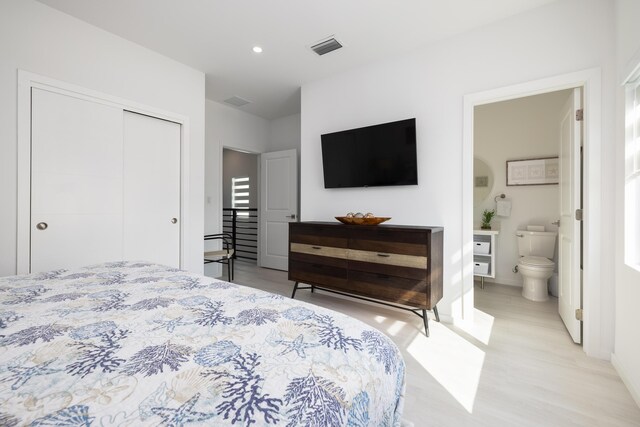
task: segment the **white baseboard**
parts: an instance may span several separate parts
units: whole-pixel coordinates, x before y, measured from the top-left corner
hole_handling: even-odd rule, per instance
[[[217,278],[223,280],[227,280],[226,276],[222,278],[222,268],[221,264],[217,263],[209,263],[204,265],[204,270],[203,275],[204,275],[208,277]]]
[[[485,278],[485,283],[492,283],[510,286],[518,287],[522,287],[522,280],[520,279],[510,279],[499,277],[494,278],[496,279],[490,278]],[[474,280],[479,281],[479,277]]]
[[[632,378],[628,376],[624,367],[617,358],[615,353],[611,353],[611,362],[629,391],[636,404],[640,407],[640,384],[634,384]]]
[[[442,323],[453,324],[454,324],[454,320],[452,316],[444,314],[439,313],[440,320]],[[432,320],[434,320],[432,316],[429,318]]]

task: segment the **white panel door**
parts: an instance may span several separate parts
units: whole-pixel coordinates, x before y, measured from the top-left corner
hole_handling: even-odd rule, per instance
[[[295,149],[261,154],[260,241],[260,249],[259,254],[260,266],[281,270],[288,270],[288,223],[297,221],[298,200],[297,153]]]
[[[181,130],[180,124],[126,111],[124,115],[124,251],[124,259],[149,261],[180,268],[180,152]]]
[[[119,260],[122,256],[122,110],[116,108],[34,88],[32,92],[32,128],[31,225],[30,272],[36,272],[62,268],[69,268],[101,262]]]
[[[576,312],[581,306],[580,242],[580,221],[576,220],[575,215],[576,209],[581,207],[580,187],[581,179],[580,152],[582,133],[581,122],[576,120],[576,111],[581,108],[581,89],[574,89],[573,93],[565,107],[565,112],[561,123],[560,170],[560,220],[558,236],[559,258],[559,313],[574,342],[580,343],[582,339],[581,335],[581,322],[576,319]]]

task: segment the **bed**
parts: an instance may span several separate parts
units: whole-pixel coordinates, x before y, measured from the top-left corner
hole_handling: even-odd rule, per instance
[[[78,269],[0,278],[0,425],[64,426],[68,425],[133,426],[143,425],[334,426],[399,426],[404,400],[404,362],[396,346],[384,334],[346,315],[289,298],[155,264],[119,262]]]

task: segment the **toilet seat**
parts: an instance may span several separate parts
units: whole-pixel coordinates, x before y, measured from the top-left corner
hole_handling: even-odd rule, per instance
[[[526,266],[535,267],[551,267],[556,266],[554,262],[546,258],[537,256],[526,256],[519,259],[519,264]]]

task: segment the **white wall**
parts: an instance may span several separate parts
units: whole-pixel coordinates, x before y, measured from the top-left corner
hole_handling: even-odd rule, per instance
[[[206,100],[206,138],[205,161],[205,217],[204,226],[206,235],[222,232],[222,223],[223,193],[222,189],[223,177],[223,147],[254,153],[261,153],[267,151],[269,132],[269,121],[259,117],[213,101]],[[218,278],[222,272],[216,263],[205,266],[205,275]],[[209,244],[206,249],[212,248]]]
[[[269,126],[269,134],[268,151],[278,151],[290,149],[300,149],[300,126],[301,114],[295,114],[277,119],[271,120]]]
[[[618,89],[617,108],[618,115],[616,125],[617,130],[616,139],[616,200],[613,219],[616,237],[615,278],[616,287],[615,348],[612,360],[618,371],[630,390],[636,401],[640,406],[640,334],[638,330],[638,304],[640,300],[640,272],[624,264],[624,171],[625,167],[624,138],[624,93],[621,85]],[[640,63],[640,27],[637,22],[640,15],[640,3],[636,0],[617,0],[617,36],[619,83],[621,84],[632,68]]]
[[[603,141],[611,141],[613,136],[614,31],[612,2],[603,0],[564,0],[427,47],[411,54],[356,69],[305,85],[302,89],[301,162],[301,216],[303,220],[331,220],[334,215],[351,211],[370,211],[379,215],[392,216],[395,224],[442,225],[445,230],[444,259],[444,298],[439,306],[441,313],[458,315],[461,309],[462,275],[461,257],[463,248],[462,223],[462,159],[463,95],[595,67],[602,67],[603,95]],[[320,143],[322,133],[402,119],[417,117],[419,185],[407,187],[327,190],[323,189]],[[602,322],[603,348],[612,348],[613,322],[612,292],[613,239],[605,232],[603,241],[602,278],[602,299],[606,319]],[[605,205],[612,205],[613,148],[606,145],[602,157],[602,200]],[[601,224],[603,231],[610,230],[610,218]]]
[[[205,191],[206,195],[205,206],[205,234],[217,233],[221,231],[222,187],[223,174],[222,151],[224,147],[257,154],[267,151],[269,128],[269,121],[213,101],[206,100],[206,157],[205,161],[206,177]]]
[[[256,154],[293,148],[299,149],[300,133],[300,113],[270,121],[214,101],[206,100],[206,142],[205,227],[206,234],[217,233],[221,231],[222,187],[222,147]]]
[[[506,186],[506,161],[510,160],[559,156],[560,125],[564,106],[571,92],[567,90],[479,106],[475,108],[474,119],[474,156],[484,161],[492,170],[494,177],[494,185],[491,192],[483,202],[474,207],[474,226],[479,227],[481,214],[484,209],[495,209],[496,205],[494,199],[496,195],[503,193],[511,200],[512,208],[510,217],[495,217],[492,223],[492,228],[501,230],[496,238],[497,248],[496,278],[491,280],[502,284],[522,286],[522,275],[513,272],[513,268],[518,262],[518,249],[515,234],[516,230],[525,228],[527,224],[544,225],[547,231],[557,231],[558,227],[550,223],[559,219],[559,185]]]
[[[0,101],[0,212],[0,276],[15,274],[16,270],[17,180],[17,125],[17,70],[21,69],[58,80],[188,117],[190,128],[189,160],[190,164],[188,209],[190,217],[185,219],[186,232],[185,269],[202,272],[202,251],[204,172],[203,168],[204,142],[204,75],[200,72],[32,0],[3,0],[0,4]]]
[[[225,147],[247,152],[260,153],[267,151],[269,138],[269,121],[262,118],[225,105],[214,101],[206,100],[207,140],[207,146],[214,143]]]

